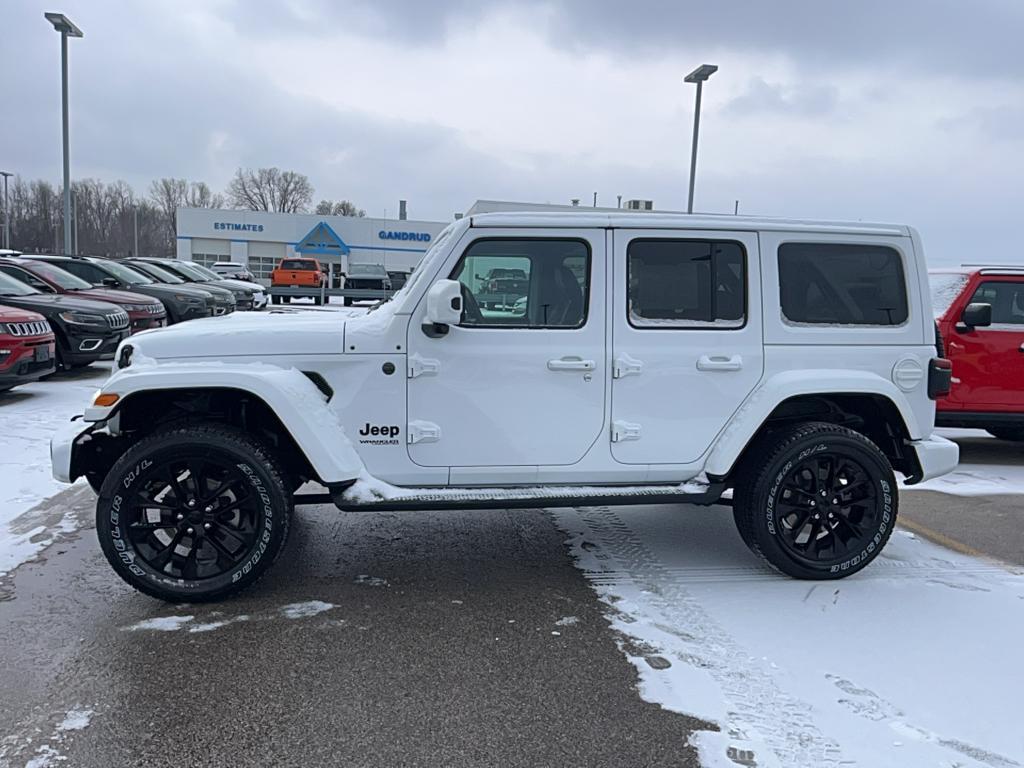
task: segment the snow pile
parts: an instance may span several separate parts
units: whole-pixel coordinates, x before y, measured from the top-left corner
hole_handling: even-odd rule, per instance
[[[555,522],[567,532],[570,551],[603,602],[613,628],[623,635],[622,649],[637,668],[643,699],[719,724],[720,732],[700,732],[695,739],[704,766],[776,766],[934,766],[986,768],[1024,764],[1024,736],[1019,726],[1019,675],[1008,673],[1007,661],[1016,658],[1024,625],[1024,576],[989,562],[955,554],[898,530],[880,557],[864,571],[846,580],[807,583],[782,577],[761,564],[738,539],[728,509],[648,505],[622,512],[604,507],[558,510]]]
[[[311,617],[338,607],[334,604],[318,600],[312,600],[310,601],[290,604],[285,606],[281,609],[281,613],[285,618],[292,619],[297,619]]]
[[[56,534],[72,532],[78,526],[74,516],[61,511],[56,516],[48,512],[29,516],[23,514],[52,495],[68,487],[52,479],[49,446],[50,436],[77,414],[82,413],[109,372],[108,364],[97,364],[74,373],[24,385],[0,394],[0,432],[3,436],[4,447],[0,454],[0,575],[11,570],[34,555],[51,542]]]

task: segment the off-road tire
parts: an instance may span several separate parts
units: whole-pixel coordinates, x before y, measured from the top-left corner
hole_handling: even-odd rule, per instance
[[[125,452],[113,466],[102,484],[96,509],[97,534],[104,554],[120,577],[140,592],[168,602],[209,602],[223,599],[253,584],[268,570],[285,546],[293,507],[287,476],[274,454],[262,443],[236,428],[214,423],[188,423],[168,426],[145,437]],[[203,461],[219,461],[229,471],[239,470],[236,486],[252,494],[252,544],[239,546],[239,560],[218,574],[192,579],[183,578],[185,570],[176,575],[154,567],[142,552],[149,544],[138,545],[127,526],[142,522],[136,494],[147,490],[147,483],[158,485],[173,474],[172,463],[186,462],[190,456]],[[190,543],[189,547],[214,549],[213,543],[197,545],[194,537],[171,540]],[[222,520],[212,523],[215,534]],[[164,502],[174,497],[172,493],[162,497]],[[175,519],[174,512],[167,512],[168,519]],[[192,525],[199,530],[201,520]],[[221,566],[218,554],[215,567]],[[189,481],[186,477],[184,485],[187,491]],[[165,532],[175,530],[166,525]]]
[[[985,429],[994,437],[1001,440],[1017,442],[1024,441],[1024,428],[1020,427],[994,427]]]
[[[890,537],[896,522],[898,507],[897,483],[891,465],[882,451],[864,435],[845,427],[823,422],[811,422],[797,425],[773,432],[751,445],[734,488],[733,514],[740,536],[752,551],[782,573],[798,579],[832,580],[848,576],[862,569],[879,554]],[[871,520],[860,519],[863,536],[852,538],[849,548],[828,558],[801,557],[794,552],[795,545],[787,535],[793,531],[806,531],[803,525],[820,526],[809,530],[821,535],[821,542],[841,528],[844,534],[851,530],[844,521],[797,524],[786,523],[797,518],[797,513],[781,514],[790,506],[783,499],[792,477],[805,463],[827,461],[830,456],[838,458],[837,467],[846,462],[862,471],[864,480],[856,484],[872,494]],[[829,490],[817,512],[824,515],[843,514],[840,507],[828,504],[843,491]],[[847,504],[847,520],[863,508],[857,502],[857,511]],[[814,488],[820,487],[816,478]]]

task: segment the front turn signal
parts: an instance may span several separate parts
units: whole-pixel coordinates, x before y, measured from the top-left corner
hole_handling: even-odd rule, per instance
[[[115,404],[119,399],[119,395],[112,393],[99,393],[94,400],[94,406],[101,407],[109,407]]]

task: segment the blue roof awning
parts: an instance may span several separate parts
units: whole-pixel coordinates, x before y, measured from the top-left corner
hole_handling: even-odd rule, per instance
[[[306,254],[349,255],[350,249],[331,227],[326,222],[320,222],[306,235],[302,239],[295,247],[296,252]]]

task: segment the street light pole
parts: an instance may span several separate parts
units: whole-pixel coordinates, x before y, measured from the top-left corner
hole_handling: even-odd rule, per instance
[[[14,174],[4,171],[0,171],[0,174],[3,178],[3,204],[5,217],[4,230],[3,246],[6,250],[10,248],[10,215],[8,197],[8,178]]]
[[[64,226],[64,254],[72,254],[71,205],[69,139],[68,71],[67,44],[68,37],[82,37],[84,33],[63,14],[55,13],[44,13],[45,17],[61,35],[62,100],[63,142]]]
[[[703,82],[718,70],[717,65],[703,64],[684,78],[684,82],[696,84],[696,95],[693,128],[687,212],[692,214],[693,207],[698,143],[700,115]]]

